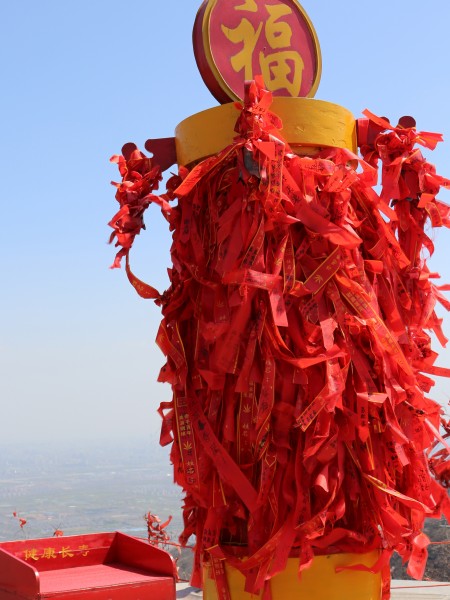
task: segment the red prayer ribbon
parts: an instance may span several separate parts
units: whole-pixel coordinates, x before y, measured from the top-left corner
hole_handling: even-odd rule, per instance
[[[436,198],[441,186],[450,187],[450,181],[438,175],[416,147],[434,148],[441,136],[394,126],[366,111],[371,127],[359,157],[346,150],[326,149],[309,158],[296,156],[280,136],[281,122],[269,109],[272,96],[257,82],[249,83],[237,122],[235,140],[230,146],[187,171],[183,168],[165,196],[152,195],[161,172],[137,150],[130,159],[116,158],[123,177],[116,196],[122,208],[111,223],[120,246],[116,267],[143,226],[142,213],[151,201],[159,204],[173,231],[171,286],[162,296],[127,270],[128,277],[140,295],[162,304],[163,320],[157,340],[167,359],[159,378],[172,384],[175,401],[162,405],[163,424],[162,443],[173,441],[171,457],[176,482],[185,489],[183,544],[194,533],[197,540],[194,583],[201,583],[201,560],[209,562],[222,600],[228,599],[223,560],[244,572],[247,591],[269,593],[265,582],[283,569],[289,556],[299,557],[301,571],[309,566],[314,555],[325,553],[382,551],[374,570],[383,571],[385,598],[388,592],[387,560],[395,549],[409,565],[411,576],[422,577],[429,541],[422,532],[425,517],[450,516],[450,503],[444,486],[449,484],[448,452],[438,446],[441,406],[428,396],[434,382],[426,375],[449,376],[449,370],[436,366],[429,333],[430,329],[443,344],[447,343],[434,309],[437,302],[450,309],[443,293],[449,287],[433,285],[423,252],[433,253],[433,244],[424,231],[426,225],[450,227],[450,209]],[[379,163],[383,177],[380,196],[374,188]],[[360,132],[369,131],[362,121]],[[173,209],[167,202],[176,199]]]

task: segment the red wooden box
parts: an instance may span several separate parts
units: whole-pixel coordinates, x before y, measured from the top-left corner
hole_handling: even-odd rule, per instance
[[[168,553],[152,546],[145,541],[117,532],[9,542],[0,543],[0,600],[42,600],[47,599],[82,600],[86,599],[105,600],[174,600],[176,596],[175,586],[176,571],[173,559]]]

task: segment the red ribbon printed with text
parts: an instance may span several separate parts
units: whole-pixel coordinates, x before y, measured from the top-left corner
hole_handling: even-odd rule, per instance
[[[171,383],[174,400],[161,406],[163,444],[171,443],[175,481],[185,490],[183,543],[196,535],[196,556],[193,584],[201,585],[201,562],[209,562],[221,600],[229,598],[224,561],[240,570],[246,578],[246,590],[269,598],[268,580],[285,567],[288,557],[300,558],[300,571],[308,567],[314,555],[380,549],[380,558],[372,570],[384,573],[393,550],[409,563],[408,572],[415,578],[423,577],[429,540],[422,532],[425,517],[450,516],[447,430],[440,434],[442,407],[432,398],[433,376],[450,377],[450,369],[435,365],[437,354],[431,349],[430,330],[443,346],[447,342],[435,311],[436,303],[450,309],[445,293],[450,287],[438,285],[425,260],[435,250],[426,228],[450,225],[450,208],[436,198],[441,187],[450,188],[450,181],[438,175],[418,148],[434,149],[441,136],[396,126],[367,112],[360,124],[361,157],[343,149],[323,149],[313,156],[297,156],[280,134],[281,120],[270,111],[271,97],[258,80],[247,85],[244,105],[237,105],[236,138],[230,147],[171,178],[163,197],[152,194],[162,176],[159,169],[137,149],[126,157],[115,157],[124,180],[116,188],[120,209],[111,222],[119,249],[114,267],[126,256],[128,278],[142,297],[155,299],[162,308],[163,319],[157,341],[167,359],[158,380]],[[150,203],[158,203],[173,232],[171,285],[163,295],[133,276],[127,259],[130,247],[143,226],[143,212]],[[375,191],[379,164],[382,177],[381,194]]]

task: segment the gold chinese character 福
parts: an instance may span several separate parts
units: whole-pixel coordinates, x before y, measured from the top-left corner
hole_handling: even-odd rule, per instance
[[[264,24],[262,20],[256,28],[247,18],[243,17],[238,26],[232,29],[222,24],[222,30],[227,39],[236,45],[242,44],[242,48],[230,58],[232,69],[237,73],[244,71],[244,80],[250,80],[254,78],[253,65],[255,50],[264,28],[264,32],[268,47],[276,52],[267,52],[266,47],[258,54],[260,72],[268,89],[273,92],[284,89],[293,97],[299,96],[301,87],[304,67],[304,62],[299,52],[292,49],[291,44],[293,33],[292,29],[288,22],[281,20],[292,13],[292,9],[285,5],[265,5],[269,16]],[[255,0],[246,0],[243,4],[235,7],[235,11],[257,12],[257,6]]]

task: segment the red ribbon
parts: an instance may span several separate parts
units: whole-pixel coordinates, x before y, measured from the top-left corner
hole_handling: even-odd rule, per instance
[[[314,554],[384,549],[374,570],[383,572],[385,596],[388,588],[387,560],[394,549],[410,562],[410,573],[419,578],[425,568],[427,540],[421,533],[425,517],[450,513],[450,504],[444,488],[432,478],[430,470],[448,486],[448,451],[437,446],[440,406],[427,396],[434,382],[428,375],[449,377],[449,370],[435,365],[437,354],[431,350],[430,329],[442,343],[446,342],[434,307],[438,301],[449,310],[450,303],[432,280],[421,250],[433,251],[433,245],[423,229],[429,225],[450,227],[450,209],[435,199],[440,186],[450,186],[422,156],[415,145],[433,148],[441,136],[395,126],[369,113],[361,159],[347,150],[326,149],[311,157],[296,157],[280,134],[281,121],[269,111],[271,96],[258,82],[251,82],[238,119],[235,142],[218,154],[199,163],[189,173],[181,169],[177,188],[171,180],[167,195],[158,199],[150,193],[159,176],[149,159],[134,152],[131,161],[118,159],[124,182],[117,186],[121,211],[112,223],[125,255],[143,224],[142,214],[149,202],[158,202],[173,231],[171,287],[162,295],[136,278],[127,266],[128,277],[140,295],[160,302],[164,318],[156,340],[167,358],[159,379],[172,383],[174,402],[160,406],[163,420],[162,443],[171,443],[175,478],[185,491],[183,543],[194,533],[197,537],[194,582],[200,582],[201,557],[210,560],[222,599],[228,598],[223,560],[244,572],[247,592],[269,594],[266,582],[283,569],[289,556],[298,557],[300,571],[310,566]],[[374,189],[379,162],[384,180],[380,196]],[[179,202],[172,210],[166,201],[175,197]]]

